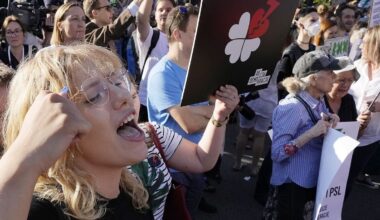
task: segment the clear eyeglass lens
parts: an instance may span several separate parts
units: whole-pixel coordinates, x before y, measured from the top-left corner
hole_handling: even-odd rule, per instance
[[[114,74],[109,77],[108,76],[108,81],[115,86],[125,89],[130,93],[131,91],[131,83],[128,78],[126,74],[127,73],[122,72],[120,73]]]
[[[83,82],[82,86],[82,90],[87,101],[92,104],[96,106],[101,106],[108,102],[109,96],[109,91],[108,86],[107,86],[105,81],[101,79],[97,78],[91,78]]]

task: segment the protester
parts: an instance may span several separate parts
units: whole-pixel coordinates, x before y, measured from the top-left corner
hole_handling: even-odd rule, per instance
[[[68,217],[80,219],[152,219],[152,214],[148,202],[148,195],[140,180],[126,169],[126,166],[138,163],[146,157],[147,149],[143,132],[136,124],[137,117],[130,91],[131,85],[123,70],[121,61],[110,51],[101,47],[89,45],[75,45],[71,46],[56,46],[42,50],[31,60],[25,63],[19,70],[11,84],[9,95],[9,107],[6,113],[5,128],[5,142],[6,152],[0,161],[0,212],[4,219],[39,219],[64,219]],[[209,121],[204,134],[198,145],[182,138],[171,130],[162,126],[154,125],[160,137],[169,166],[181,170],[200,172],[211,168],[216,161],[222,147],[226,126],[216,126],[236,108],[237,89],[229,88],[217,91],[213,119]],[[162,196],[168,195],[166,190]]]
[[[135,0],[113,21],[113,16],[112,7],[108,0],[84,0],[83,4],[83,8],[87,17],[92,21],[86,24],[86,33],[85,38],[87,42],[100,46],[110,48],[114,52],[116,52],[116,49],[114,40],[121,38],[124,35],[125,31],[134,21],[140,5],[143,0]]]
[[[325,44],[326,40],[331,39],[337,37],[338,26],[337,26],[336,22],[333,21],[328,19],[323,19],[321,22],[321,27],[319,33],[313,38],[313,42],[315,46],[322,46]]]
[[[313,37],[318,33],[320,29],[319,16],[315,8],[311,7],[307,7],[301,9],[296,16],[296,23],[298,31],[298,35],[296,41],[291,44],[284,50],[279,66],[279,74],[276,82],[280,82],[288,77],[293,76],[292,70],[294,65],[300,56],[301,56],[305,53],[315,50],[315,46],[310,42],[312,37]],[[288,94],[284,89],[280,89],[278,95],[279,99],[283,98]]]
[[[264,215],[266,219],[289,219],[299,220],[304,219],[304,212],[312,216],[313,208],[312,202],[315,198],[319,166],[322,148],[323,137],[321,135],[326,133],[329,127],[334,127],[339,120],[338,116],[334,114],[329,114],[323,99],[324,95],[331,90],[335,74],[331,71],[339,68],[336,59],[321,51],[314,51],[305,54],[297,61],[293,69],[295,77],[288,78],[282,83],[290,94],[283,100],[279,104],[274,111],[272,123],[273,129],[272,157],[273,163],[273,168],[271,182],[275,189],[271,199],[267,203],[266,211]],[[276,204],[270,208],[269,204]]]
[[[238,171],[243,168],[241,160],[244,149],[247,145],[249,137],[249,134],[253,134],[252,153],[252,160],[250,172],[251,176],[256,176],[261,168],[258,163],[260,158],[265,156],[269,149],[265,143],[268,138],[267,132],[271,124],[273,111],[277,104],[278,97],[277,96],[277,78],[278,70],[276,67],[267,88],[257,91],[257,97],[251,94],[242,97],[245,97],[239,104],[238,111],[239,109],[239,132],[237,139],[235,157],[235,162],[233,166],[233,170]],[[246,108],[250,108],[252,111],[249,115]]]
[[[19,64],[28,57],[32,57],[33,54],[38,50],[37,47],[30,45],[24,45],[24,39],[25,29],[19,18],[13,15],[9,15],[11,16],[6,17],[3,23],[2,28],[2,34],[6,41],[8,45],[4,50],[0,52],[0,59],[3,63],[12,68],[16,70]]]
[[[169,52],[152,69],[148,79],[148,97],[147,102],[149,121],[153,121],[164,125],[171,128],[183,136],[196,143],[199,141],[210,118],[215,122],[211,113],[214,106],[204,103],[187,106],[180,106],[181,100],[181,95],[183,90],[190,58],[198,16],[198,9],[192,6],[178,6],[169,13],[166,23],[166,32],[169,42]],[[187,203],[190,213],[193,217],[202,197],[203,183],[202,177],[187,173],[172,171],[173,178],[187,187]],[[216,123],[219,126],[227,124],[228,117]],[[235,89],[231,86],[227,86],[222,89],[224,90]],[[238,102],[239,96],[232,98]],[[203,210],[207,212],[213,210]]]
[[[371,103],[379,92],[380,74],[380,26],[369,28],[363,39],[362,46],[362,57],[354,63],[360,75],[360,77],[358,81],[352,85],[350,92],[353,96],[356,104],[356,108],[358,112],[364,112],[370,109],[371,113],[371,119],[369,123],[365,128],[359,140],[360,144],[354,151],[346,190],[346,194],[350,192],[353,182],[361,171],[362,172],[373,154],[374,154],[379,147],[380,133],[380,102],[378,98],[369,109],[368,103]],[[370,182],[370,178],[364,181]]]
[[[70,2],[62,5],[58,8],[54,18],[54,26],[52,35],[51,40],[51,45],[57,46],[58,45],[68,45],[74,42],[79,41],[83,41],[85,34],[85,26],[86,18],[83,10],[80,4],[76,2]]]
[[[141,102],[141,115],[140,121],[148,121],[147,106],[147,90],[149,74],[154,65],[168,52],[168,40],[165,31],[165,24],[168,14],[175,6],[175,2],[172,0],[158,0],[155,6],[153,4],[154,0],[147,0],[142,3],[137,16],[137,34],[135,43],[137,44],[139,52],[139,67],[141,76],[141,80],[139,84],[139,95]],[[154,17],[157,25],[155,30],[150,24],[150,16],[153,6],[155,9]],[[151,49],[150,54],[148,54],[150,47]],[[152,38],[156,35],[156,39]]]
[[[358,117],[354,100],[352,95],[348,94],[349,89],[354,82],[357,81],[360,76],[355,67],[352,61],[347,57],[339,57],[338,60],[339,70],[333,70],[336,75],[331,91],[326,94],[325,98],[325,102],[330,112],[338,115],[341,121],[356,121]],[[370,117],[369,111],[361,114],[358,121],[362,123],[361,130],[363,130],[366,125],[369,121]]]
[[[336,15],[337,23],[339,28],[338,29],[338,36],[341,37],[348,36],[352,28],[356,21],[356,11],[355,7],[350,5],[346,3],[341,3],[343,4],[338,5],[335,13]]]

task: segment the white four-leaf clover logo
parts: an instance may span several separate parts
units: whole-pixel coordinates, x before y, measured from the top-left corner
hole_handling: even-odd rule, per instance
[[[279,7],[280,3],[276,0],[267,0],[268,9],[260,8],[253,13],[252,18],[250,13],[248,12],[243,13],[240,18],[239,23],[232,26],[229,31],[229,37],[231,41],[226,45],[225,50],[225,54],[230,56],[229,60],[231,64],[236,63],[240,57],[241,62],[247,61],[253,52],[259,48],[261,41],[259,37],[263,36],[268,30],[270,25],[269,16]]]
[[[247,36],[250,23],[250,12],[245,12],[240,18],[239,23],[232,26],[229,31],[229,38],[232,40],[225,46],[225,54],[230,56],[229,60],[231,64],[235,63],[240,59],[243,63],[250,57],[251,53],[257,50],[261,43],[260,38],[257,37],[252,39],[248,39]]]

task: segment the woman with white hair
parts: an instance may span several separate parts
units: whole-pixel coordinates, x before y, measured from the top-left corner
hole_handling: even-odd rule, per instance
[[[272,121],[273,132],[272,155],[273,165],[271,183],[274,187],[274,193],[272,199],[269,203],[276,204],[273,208],[271,215],[266,214],[266,219],[272,219],[276,216],[280,219],[290,219],[299,220],[304,219],[303,215],[306,203],[310,204],[306,208],[306,213],[312,212],[314,206],[307,202],[315,200],[316,190],[323,139],[322,135],[326,133],[329,127],[335,126],[339,119],[337,115],[333,114],[329,114],[323,98],[324,95],[331,90],[335,74],[331,71],[338,68],[336,59],[321,51],[314,51],[305,54],[297,61],[293,69],[296,77],[291,77],[284,80],[283,85],[290,94],[284,99],[279,104],[274,111]]]

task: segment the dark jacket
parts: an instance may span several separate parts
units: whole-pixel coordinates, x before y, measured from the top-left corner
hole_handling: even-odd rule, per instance
[[[118,17],[114,22],[106,26],[100,27],[95,24],[96,23],[91,22],[87,23],[86,26],[86,31],[85,38],[86,42],[94,44],[99,46],[108,47],[109,43],[109,41],[121,38],[124,34],[127,31],[125,31],[129,26],[130,25],[135,22],[135,17],[134,17],[130,14],[129,10],[125,9]]]

